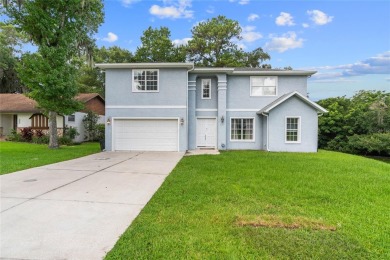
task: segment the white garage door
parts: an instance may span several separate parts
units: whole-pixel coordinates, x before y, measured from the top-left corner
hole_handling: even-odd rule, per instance
[[[152,119],[116,119],[114,122],[114,149],[118,151],[128,150],[141,151],[178,151],[178,120],[172,119],[158,119],[160,120]]]

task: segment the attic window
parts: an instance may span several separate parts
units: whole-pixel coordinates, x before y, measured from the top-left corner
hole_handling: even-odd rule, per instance
[[[250,77],[250,96],[275,96],[277,95],[277,91],[278,79],[276,76],[254,76]]]

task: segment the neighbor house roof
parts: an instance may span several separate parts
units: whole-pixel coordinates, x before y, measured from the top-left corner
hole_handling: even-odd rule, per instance
[[[258,111],[257,114],[269,113],[271,110],[278,106],[292,97],[296,97],[315,109],[319,112],[323,113],[327,113],[328,111],[322,107],[296,91],[295,91],[283,95]]]
[[[23,94],[0,94],[0,112],[5,113],[23,113],[21,112],[30,113],[38,113],[42,111],[38,107],[37,102],[27,97]],[[101,99],[104,104],[104,99],[100,95],[96,93],[81,93],[74,98],[82,103],[86,103],[92,99],[97,97],[97,98]]]

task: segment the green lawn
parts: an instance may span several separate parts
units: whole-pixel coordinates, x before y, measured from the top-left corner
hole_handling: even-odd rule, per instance
[[[217,156],[208,155],[184,157],[162,186],[105,258],[110,259],[252,259],[390,259],[390,165],[376,160],[334,152],[322,151],[316,154],[272,153],[253,151],[230,151]]]
[[[84,143],[80,145],[70,146],[62,146],[58,149],[50,150],[47,145],[42,145],[26,143],[10,142],[0,142],[0,174],[4,174],[30,168],[49,164],[72,159],[95,153],[100,152],[100,147],[98,143]]]

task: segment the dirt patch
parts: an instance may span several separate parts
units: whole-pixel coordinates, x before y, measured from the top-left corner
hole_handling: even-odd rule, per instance
[[[303,217],[284,216],[268,215],[261,215],[259,216],[238,216],[236,219],[235,224],[239,226],[263,227],[274,228],[294,229],[298,229],[302,228],[316,230],[323,230],[336,231],[336,226],[328,225],[319,220],[315,220]]]

